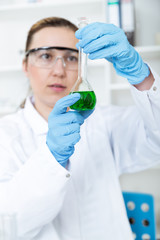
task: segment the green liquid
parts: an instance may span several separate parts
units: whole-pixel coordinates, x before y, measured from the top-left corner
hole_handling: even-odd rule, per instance
[[[94,108],[96,104],[96,96],[94,92],[95,91],[76,91],[69,94],[79,93],[81,96],[81,98],[75,103],[71,106],[70,107],[71,109],[84,111],[86,110],[90,110]]]

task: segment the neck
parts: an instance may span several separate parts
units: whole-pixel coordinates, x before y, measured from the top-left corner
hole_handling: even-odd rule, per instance
[[[48,122],[48,117],[54,106],[50,106],[44,103],[39,101],[36,99],[35,100],[34,106],[38,113]]]

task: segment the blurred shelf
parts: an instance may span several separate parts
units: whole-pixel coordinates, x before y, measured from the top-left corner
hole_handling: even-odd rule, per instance
[[[80,4],[84,4],[82,5],[89,3],[93,4],[97,3],[104,2],[103,0],[71,0],[61,0],[57,1],[53,0],[55,1],[36,2],[28,3],[15,3],[3,5],[0,5],[0,11],[2,11],[23,10],[23,9],[25,10],[38,8],[56,6],[67,5]]]
[[[105,0],[55,0],[53,1],[44,2],[26,3],[20,3],[0,6],[0,19],[7,20],[12,19],[16,22],[17,16],[23,20],[21,21],[30,21],[31,18],[33,20],[38,19],[43,17],[54,16],[61,16],[65,18],[67,18],[75,22],[77,18],[81,16],[83,12],[83,16],[88,16],[88,17],[92,22],[92,17],[95,16],[93,20],[100,21],[105,21],[106,23],[106,12],[107,14],[106,7],[105,9],[106,4]],[[28,17],[29,14],[29,19]]]
[[[150,169],[156,170],[160,170],[160,165],[157,165],[153,167]]]
[[[151,46],[136,46],[135,48],[139,53],[143,55],[148,55],[149,53],[151,57],[154,56],[160,56],[160,45],[153,45]]]
[[[131,87],[130,86],[127,82],[126,84],[122,83],[123,84],[117,83],[112,83],[114,84],[110,84],[109,87],[110,90],[127,90]]]

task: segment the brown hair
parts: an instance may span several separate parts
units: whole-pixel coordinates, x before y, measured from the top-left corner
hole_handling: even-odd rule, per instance
[[[78,28],[72,23],[70,21],[63,18],[55,17],[47,17],[49,18],[45,18],[40,20],[33,25],[32,26],[29,31],[28,34],[26,44],[25,51],[29,50],[29,47],[32,41],[33,37],[34,34],[40,30],[46,27],[65,27],[74,31],[75,32]]]

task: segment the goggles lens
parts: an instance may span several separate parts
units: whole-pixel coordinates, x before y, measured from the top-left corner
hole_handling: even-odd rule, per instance
[[[41,68],[45,68],[49,69],[52,68],[59,59],[62,61],[63,65],[66,69],[67,70],[77,70],[78,68],[78,50],[69,48],[59,47],[40,47],[42,48],[38,48],[32,49],[26,52],[26,58],[28,58],[29,63],[30,63],[35,66]]]

